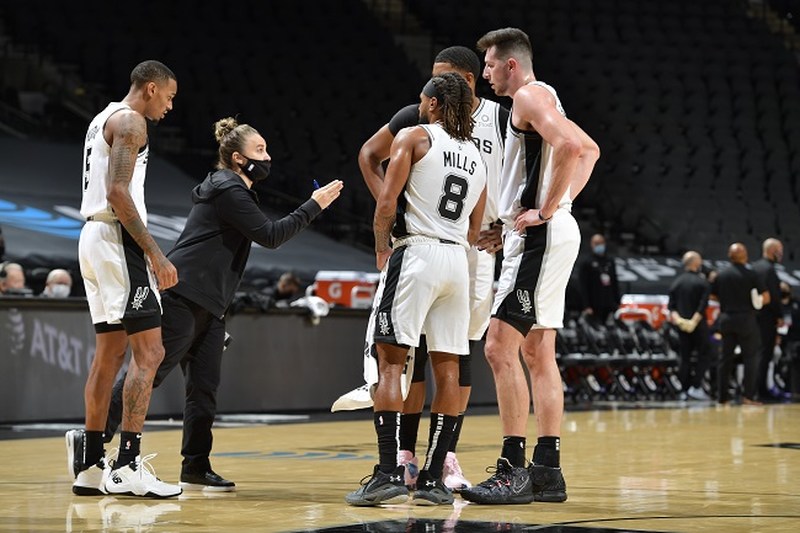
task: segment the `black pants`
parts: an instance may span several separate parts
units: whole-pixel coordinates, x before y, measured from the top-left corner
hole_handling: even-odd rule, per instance
[[[762,400],[769,397],[769,391],[767,385],[767,378],[769,367],[769,363],[773,357],[777,332],[777,320],[770,316],[760,312],[757,317],[761,341],[761,348],[759,356],[757,379],[757,391]]]
[[[685,389],[689,387],[701,387],[703,378],[711,362],[711,347],[709,339],[709,329],[707,324],[703,318],[692,333],[687,333],[679,330],[680,352],[681,360],[678,375],[679,380]],[[692,352],[696,352],[696,360],[694,365],[692,365]]]
[[[744,398],[755,399],[757,391],[756,378],[761,341],[756,318],[754,312],[750,313],[723,313],[720,317],[720,331],[722,335],[722,351],[718,374],[718,398],[720,402],[730,401],[729,388],[730,375],[734,365],[734,352],[736,345],[740,346],[744,367]]]
[[[157,388],[179,363],[185,378],[185,401],[183,423],[182,464],[184,470],[203,471],[210,469],[209,457],[213,441],[211,429],[216,413],[216,395],[220,379],[225,330],[224,320],[212,315],[203,308],[167,290],[162,299],[162,339],[165,350],[165,356],[156,373],[153,387]],[[110,441],[119,425],[122,417],[124,376],[114,385],[105,434],[106,442]]]

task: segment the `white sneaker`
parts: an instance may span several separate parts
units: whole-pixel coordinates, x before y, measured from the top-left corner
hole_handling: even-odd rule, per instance
[[[373,407],[373,396],[376,385],[369,385],[365,384],[339,397],[333,404],[331,408],[331,412],[355,410],[364,409]]]
[[[687,392],[687,395],[689,399],[700,401],[709,401],[711,398],[702,388],[698,387],[690,387]]]
[[[111,471],[106,480],[104,486],[107,494],[126,494],[135,496],[165,498],[176,496],[182,493],[182,489],[177,485],[168,484],[163,482],[155,476],[155,472],[149,461],[158,454],[153,453],[143,457],[138,456],[134,462]]]
[[[106,465],[106,458],[102,458],[98,463],[78,473],[73,484],[72,489],[73,493],[80,496],[92,496],[107,494],[105,487],[110,471],[110,467]]]
[[[404,484],[408,487],[412,489],[416,486],[416,482],[419,475],[418,459],[408,450],[399,450],[397,457],[397,462],[398,466],[405,466]]]
[[[65,434],[65,438],[67,454],[67,464],[68,472],[71,478],[74,480],[83,469],[85,456],[85,447],[84,440],[85,434],[83,429],[68,430]]]
[[[455,453],[448,451],[445,460],[442,478],[444,485],[451,490],[455,492],[465,488],[470,488],[472,485],[464,476],[461,468]]]

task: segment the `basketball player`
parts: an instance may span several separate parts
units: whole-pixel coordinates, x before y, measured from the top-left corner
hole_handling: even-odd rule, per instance
[[[471,141],[473,122],[471,116],[472,94],[465,80],[457,74],[448,73],[431,78],[420,94],[420,118],[429,124],[401,130],[392,144],[390,161],[375,211],[374,228],[377,263],[379,270],[386,268],[386,283],[380,303],[374,332],[379,364],[379,378],[374,398],[374,416],[380,460],[369,480],[345,499],[351,505],[368,506],[405,500],[409,491],[404,483],[404,466],[398,464],[398,431],[403,400],[400,389],[400,377],[409,347],[417,347],[421,331],[426,331],[436,384],[436,393],[432,405],[429,445],[424,466],[419,474],[413,499],[415,503],[434,505],[453,503],[453,494],[441,481],[444,460],[457,423],[460,404],[458,356],[468,354],[469,300],[469,281],[467,251],[478,236],[486,200],[486,168],[477,148]]]
[[[470,317],[469,340],[474,343],[482,338],[488,326],[493,293],[494,269],[494,252],[503,246],[495,225],[497,219],[496,196],[502,164],[504,136],[509,112],[497,103],[475,96],[475,85],[480,72],[480,60],[473,50],[460,46],[454,46],[442,50],[435,58],[432,75],[454,72],[464,77],[472,92],[472,117],[475,121],[472,138],[487,166],[487,199],[481,230],[481,239],[468,250],[470,273]],[[413,362],[413,377],[404,406],[400,426],[400,464],[410,465],[406,470],[406,484],[412,486],[416,483],[417,461],[415,451],[418,429],[425,398],[425,365],[428,358],[423,334]],[[377,200],[383,185],[383,162],[388,159],[391,144],[396,134],[403,128],[416,125],[419,120],[418,104],[411,104],[398,111],[388,124],[379,129],[364,145],[359,154],[359,164],[368,187]],[[471,391],[471,356],[460,358],[459,382],[461,389],[461,406],[458,425],[445,461],[443,482],[449,488],[455,491],[471,485],[464,476],[455,453]],[[374,346],[368,327],[367,338],[367,365],[376,365],[371,347]],[[365,401],[363,407],[371,407],[371,398],[363,394]]]
[[[168,256],[181,271],[181,280],[163,295],[163,340],[165,356],[156,374],[153,386],[157,387],[179,363],[186,381],[180,485],[185,489],[224,492],[235,490],[235,483],[219,475],[211,469],[212,427],[215,416],[225,334],[225,314],[241,281],[253,241],[267,248],[276,248],[305,228],[340,195],[343,183],[338,179],[314,191],[311,198],[286,217],[273,221],[262,212],[252,185],[267,178],[270,172],[271,160],[264,138],[250,125],[237,123],[232,117],[215,122],[214,129],[219,148],[218,168],[193,190],[193,206],[183,231]],[[114,389],[109,411],[105,439],[110,442],[116,430],[123,410],[122,382],[118,381]]]
[[[497,95],[513,97],[513,105],[506,135],[505,158],[500,188],[499,209],[504,225],[504,258],[487,337],[486,356],[494,375],[504,438],[502,450],[495,474],[482,484],[462,490],[462,496],[469,501],[488,504],[528,503],[535,500],[559,502],[567,500],[566,489],[560,467],[560,427],[563,411],[563,388],[555,357],[556,328],[562,327],[566,287],[579,250],[580,232],[570,212],[572,202],[585,186],[599,156],[599,147],[576,125],[567,119],[554,88],[536,80],[532,68],[532,52],[528,36],[519,29],[507,28],[489,32],[478,41],[478,49],[486,53],[484,75]],[[536,415],[539,437],[530,467],[526,468],[525,445],[531,394]],[[519,362],[520,347],[531,377],[531,392],[529,396],[524,371]]]
[[[151,60],[140,63],[132,70],[130,91],[122,101],[111,103],[91,121],[85,141],[81,213],[87,220],[79,238],[79,260],[92,320],[96,333],[96,350],[85,388],[85,432],[67,431],[68,459],[76,476],[72,491],[77,495],[118,494],[153,497],[171,497],[181,493],[180,487],[159,481],[147,461],[152,455],[140,458],[141,433],[148,407],[155,373],[164,356],[161,340],[161,313],[159,292],[175,285],[178,279],[175,267],[164,255],[146,228],[147,214],[144,199],[144,186],[148,155],[147,119],[158,123],[170,110],[177,91],[177,81],[172,71],[160,62]],[[129,342],[133,351],[123,393],[125,399],[119,455],[111,472],[104,457],[103,434],[113,382],[123,362]]]

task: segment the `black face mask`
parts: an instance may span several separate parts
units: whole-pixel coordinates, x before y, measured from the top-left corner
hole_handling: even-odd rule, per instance
[[[271,160],[257,160],[244,158],[248,160],[241,167],[242,172],[253,182],[258,182],[267,178],[270,173],[271,165]]]

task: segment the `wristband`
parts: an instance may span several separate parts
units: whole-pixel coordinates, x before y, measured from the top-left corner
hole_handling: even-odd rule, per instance
[[[540,209],[538,212],[538,216],[539,220],[543,222],[547,222],[551,220],[553,216],[552,214],[549,218],[545,218],[542,216],[542,212]]]

